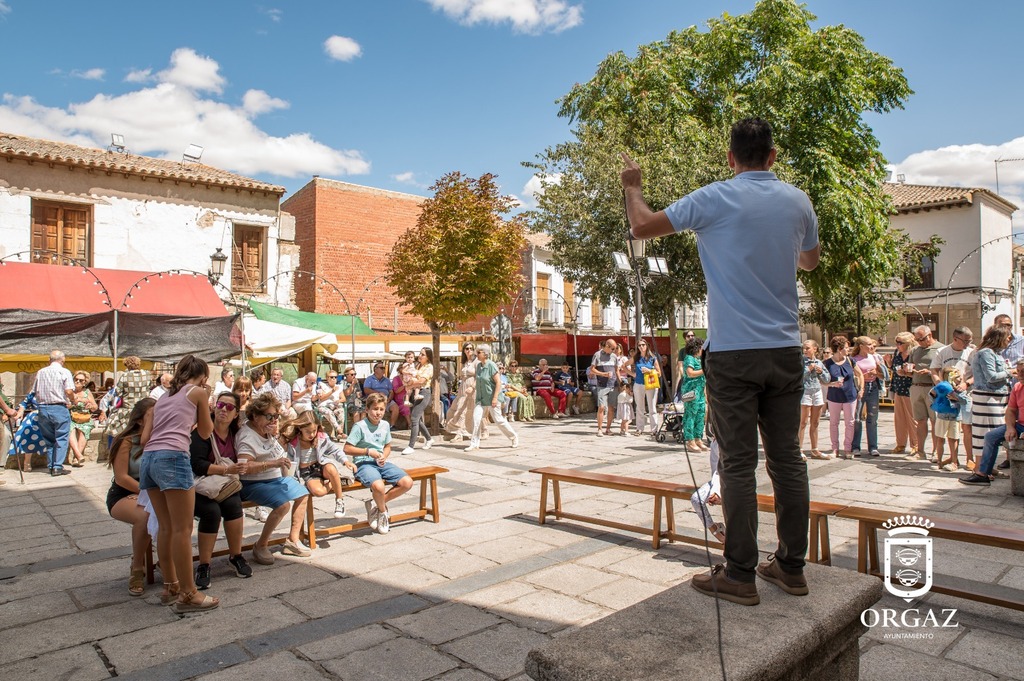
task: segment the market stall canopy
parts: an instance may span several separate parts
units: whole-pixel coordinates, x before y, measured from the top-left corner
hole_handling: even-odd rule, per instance
[[[237,315],[229,313],[208,280],[204,276],[17,262],[0,262],[0,289],[6,293],[0,305],[0,357],[9,362],[21,357],[47,354],[54,348],[60,349],[70,358],[109,358],[114,356],[115,336],[118,356],[136,355],[144,359],[173,362],[190,353],[212,362],[239,354],[241,338],[235,326]]]
[[[246,360],[254,366],[258,366],[282,357],[293,355],[311,347],[319,354],[331,354],[339,348],[336,334],[271,322],[248,316],[244,320],[244,328],[246,348]]]
[[[370,336],[375,335],[374,331],[358,317],[347,315],[336,315],[308,312],[283,308],[263,303],[250,299],[247,304],[258,319],[307,329],[311,329],[346,337],[352,336],[354,324],[354,335],[359,336]]]

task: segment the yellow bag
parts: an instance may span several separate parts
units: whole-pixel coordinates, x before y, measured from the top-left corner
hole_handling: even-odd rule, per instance
[[[659,374],[653,370],[644,374],[644,385],[645,389],[655,389],[660,388],[660,381]]]

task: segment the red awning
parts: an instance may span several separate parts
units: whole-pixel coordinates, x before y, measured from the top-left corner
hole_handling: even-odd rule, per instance
[[[230,315],[206,277],[189,274],[152,274],[142,271],[104,269],[19,262],[2,262],[0,266],[0,289],[6,294],[0,308],[83,314],[103,313],[115,309],[140,313],[196,317],[222,317]]]

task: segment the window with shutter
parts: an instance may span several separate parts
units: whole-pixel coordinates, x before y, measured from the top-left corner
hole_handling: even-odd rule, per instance
[[[79,204],[62,204],[40,201],[33,201],[32,210],[32,228],[31,235],[32,261],[53,264],[71,264],[70,259],[92,266],[92,231],[91,227],[92,207]]]
[[[255,293],[264,291],[265,269],[265,243],[266,233],[265,228],[256,226],[233,224],[233,231],[234,242],[232,252],[232,291]]]

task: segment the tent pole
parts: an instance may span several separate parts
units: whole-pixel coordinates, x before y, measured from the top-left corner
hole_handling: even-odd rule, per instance
[[[239,326],[241,337],[241,374],[244,376],[248,376],[245,353],[245,339],[244,316],[243,312],[239,310]]]
[[[113,375],[115,386],[117,383],[117,371],[118,367],[117,363],[118,357],[118,326],[119,322],[118,309],[113,309]]]

